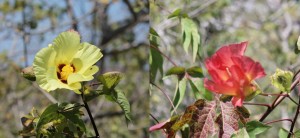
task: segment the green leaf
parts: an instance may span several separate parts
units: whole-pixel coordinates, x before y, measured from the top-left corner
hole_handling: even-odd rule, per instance
[[[297,50],[300,50],[300,37],[299,35],[297,42]]]
[[[192,89],[193,94],[194,92],[195,99],[205,99],[211,101],[213,98],[213,94],[206,89],[204,87],[203,80],[199,79],[192,79],[194,80],[189,80],[190,85]]]
[[[275,75],[274,73],[271,77],[271,81],[272,85],[279,89],[280,91],[289,93],[290,91],[290,87],[292,83],[293,75],[293,73],[289,71],[285,71],[280,69],[276,69]]]
[[[300,130],[296,130],[298,131],[294,132],[294,136],[297,138],[299,138],[300,136]]]
[[[171,68],[167,71],[166,76],[173,75],[184,75],[185,71],[185,68],[184,67],[176,66]]]
[[[279,135],[278,133],[279,138],[287,138],[287,137],[289,133],[289,131],[285,130],[287,129],[281,128],[279,131]]]
[[[250,137],[251,138],[255,138],[257,134],[263,133],[264,132],[270,128],[272,127],[267,125],[266,125],[258,121],[251,121],[246,124],[246,129]]]
[[[98,77],[98,80],[103,84],[105,89],[110,89],[108,90],[112,89],[119,83],[123,76],[123,74],[119,72],[108,72],[104,74],[103,74]]]
[[[150,71],[150,81],[154,81],[156,77],[156,75],[158,71],[163,75],[163,58],[160,52],[159,51],[159,36],[155,30],[151,27],[149,32],[150,32],[149,36],[150,46],[151,44],[149,57]]]
[[[80,136],[87,131],[86,130],[83,120],[82,120],[80,116],[82,114],[79,109],[81,107],[80,104],[75,104],[63,103],[59,105],[57,103],[51,105],[47,107],[43,113],[41,114],[40,118],[37,123],[36,129],[37,137],[52,136],[59,134],[62,134],[75,137],[76,136]]]
[[[70,121],[71,121],[70,125],[75,126],[75,130],[73,131],[77,131],[77,127],[80,128],[81,131],[86,132],[86,130],[84,122],[81,118],[81,113],[79,109],[82,107],[79,103],[71,104],[67,103],[63,103],[59,105],[59,110],[61,111],[60,113],[66,118]]]
[[[36,129],[37,137],[40,137],[41,135],[41,133],[46,133],[43,129],[42,131],[42,127],[48,123],[52,121],[50,120],[59,119],[63,117],[61,116],[57,113],[58,108],[58,104],[56,103],[57,104],[53,104],[47,107],[41,115],[40,118],[37,123]]]
[[[187,17],[181,19],[182,32],[183,40],[183,46],[184,50],[188,53],[188,49],[191,44],[192,46],[193,58],[193,62],[195,61],[198,51],[198,50],[200,46],[200,36],[198,32],[197,24],[194,23],[194,21]]]
[[[173,103],[175,107],[175,110],[173,107],[171,110],[171,116],[178,107],[182,101],[184,97],[186,89],[186,87],[187,79],[185,78],[180,79],[182,80],[178,80],[178,82],[176,88],[175,94],[173,99]]]
[[[180,17],[181,13],[182,10],[180,9],[176,9],[175,11],[171,13],[168,17],[168,19],[176,17]]]
[[[203,74],[202,68],[200,67],[195,66],[195,67],[188,68],[187,71],[187,72],[190,76],[200,78],[204,77]]]
[[[230,137],[232,138],[250,138],[248,133],[247,132],[245,128],[242,128],[240,129],[235,133]]]
[[[131,111],[129,102],[123,92],[120,91],[122,90],[117,90],[119,89],[115,90],[114,90],[112,94],[112,97],[116,103],[118,103],[120,107],[121,107],[125,114],[126,122],[129,123],[127,122],[131,121]]]

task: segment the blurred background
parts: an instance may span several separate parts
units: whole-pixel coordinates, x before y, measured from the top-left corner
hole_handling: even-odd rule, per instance
[[[295,72],[300,69],[300,59],[296,52],[295,48],[298,37],[300,34],[300,4],[298,0],[244,0],[242,1],[236,0],[166,0],[162,1],[152,0],[150,3],[150,23],[160,36],[161,40],[160,47],[161,51],[171,58],[178,66],[191,67],[196,65],[204,67],[203,61],[223,45],[245,41],[249,42],[245,55],[249,56],[255,60],[260,62],[268,75],[257,82],[265,93],[279,93],[279,91],[270,85],[270,77],[275,71],[278,68]],[[168,19],[168,16],[174,11],[179,8],[189,15],[197,24],[201,39],[202,55],[205,55],[200,59],[198,58],[194,64],[192,61],[192,54],[187,54],[183,52],[181,30],[179,20],[175,18]],[[170,118],[170,112],[171,106],[167,99],[158,88],[152,87],[150,105],[152,115],[160,121],[164,121]],[[293,118],[297,106],[286,98],[273,112],[264,122],[285,118]],[[176,78],[168,78],[162,79],[164,76],[159,76],[155,83],[160,87],[173,99],[176,86]],[[273,127],[265,133],[257,137],[277,137],[280,126],[288,130],[290,127],[290,122],[285,121],[272,124]],[[183,112],[186,107],[196,101],[189,86],[186,93],[183,103],[177,111]],[[259,119],[266,109],[265,107],[245,106],[251,111],[251,119]],[[270,97],[258,96],[250,102],[261,103],[271,103],[275,97]],[[166,59],[164,59],[163,69],[165,74],[167,70],[174,66]],[[162,131],[151,132],[151,137],[162,137]],[[291,95],[293,99],[298,100],[297,92],[293,91]],[[300,130],[300,122],[299,118],[294,130]],[[156,123],[152,118],[151,125]]]
[[[148,0],[45,0],[0,0],[0,106],[0,138],[12,138],[18,136],[18,131],[22,129],[20,117],[27,115],[34,106],[40,112],[46,107],[53,102],[62,102],[66,101],[77,102],[81,102],[80,96],[72,92],[60,91],[46,93],[33,83],[23,78],[20,73],[22,68],[32,65],[35,54],[42,48],[48,46],[59,33],[72,29],[78,30],[81,35],[83,42],[88,42],[99,47],[105,56],[97,63],[100,68],[100,73],[104,73],[110,71],[119,71],[125,74],[125,78],[123,79],[118,87],[123,90],[131,105],[132,118],[133,122],[127,125],[121,109],[116,103],[112,103],[101,96],[95,100],[89,102],[90,107],[95,118],[99,131],[101,137],[107,138],[136,137],[147,137],[147,131],[149,124],[147,111],[149,110],[148,99],[148,74],[149,70],[148,61],[148,50],[147,45],[148,41],[149,19],[149,5]],[[87,126],[93,135],[94,132],[91,125],[88,116],[84,116]]]

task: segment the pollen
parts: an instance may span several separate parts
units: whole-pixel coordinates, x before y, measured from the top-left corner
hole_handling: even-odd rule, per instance
[[[70,65],[66,64],[68,65],[62,64],[61,64],[57,67],[59,68],[59,72],[57,72],[57,76],[63,83],[67,83],[67,79],[69,75],[75,72],[75,69],[73,65]]]

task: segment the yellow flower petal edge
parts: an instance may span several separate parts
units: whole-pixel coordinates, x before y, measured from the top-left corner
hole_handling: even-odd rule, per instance
[[[103,55],[100,51],[100,49],[95,46],[85,42],[80,44],[80,35],[75,31],[69,31],[63,32],[57,36],[54,40],[52,44],[49,44],[49,46],[42,49],[36,54],[33,65],[33,69],[36,76],[36,80],[40,87],[44,89],[49,92],[58,89],[66,89],[73,90],[75,93],[80,94],[81,82],[85,81],[89,81],[93,79],[94,74],[99,71],[98,67],[94,65]]]

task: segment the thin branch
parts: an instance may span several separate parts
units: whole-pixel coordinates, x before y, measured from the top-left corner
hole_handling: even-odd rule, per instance
[[[26,1],[22,1],[22,23],[23,21],[22,26],[22,30],[23,34],[22,35],[23,44],[24,54],[23,52],[24,56],[25,66],[26,67],[28,66],[27,47],[26,34],[27,36],[26,29],[26,15],[25,13]]]
[[[136,19],[137,21],[137,16],[133,8],[128,0],[123,0],[128,7],[130,12],[132,15],[135,21]]]
[[[290,97],[290,95],[287,95],[287,96],[291,101],[297,105],[299,105],[295,100]]]
[[[278,122],[287,121],[292,122],[290,123],[294,122],[290,119],[278,119],[280,120],[276,120],[264,123],[266,124],[266,125]]]
[[[172,101],[168,95],[164,92],[164,90],[152,82],[149,83],[151,84],[159,89],[166,97],[173,108],[176,114],[177,114],[176,108],[175,107]]]
[[[160,122],[150,113],[149,115],[153,118],[151,119],[153,119],[158,123]]]
[[[125,25],[114,30],[110,32],[107,32],[103,35],[100,45],[102,45],[102,46],[106,44],[112,40],[116,38],[125,32],[129,29],[133,27],[138,23],[147,21],[148,23],[149,19],[148,20],[149,16],[144,14],[142,14],[138,16],[137,19],[130,22]]]
[[[103,52],[101,52],[105,55],[113,55],[125,53],[132,50],[140,48],[142,46],[147,45],[145,44],[141,44],[134,46],[130,46],[127,48],[122,49],[118,50],[114,50],[107,52],[103,50]]]
[[[270,108],[270,105],[268,104],[254,103],[242,103],[245,105],[253,105],[264,106]]]
[[[78,22],[76,18],[72,9],[72,5],[70,0],[65,0],[66,4],[66,6],[67,12],[71,19],[72,23],[72,29],[75,29],[73,30],[78,31],[78,23],[77,25]]]
[[[151,119],[153,119],[158,123],[160,122],[150,113],[149,115],[153,118]],[[164,129],[162,129],[165,134],[166,134],[166,130]]]
[[[298,98],[298,104],[296,113],[292,122],[292,124],[290,128],[289,135],[288,133],[288,138],[290,138],[293,133],[293,130],[295,125],[297,121],[298,116],[300,111],[300,104],[299,106],[300,102],[300,98]]]
[[[266,112],[265,112],[259,120],[260,122],[264,122],[263,121],[276,107],[282,102],[285,97],[285,96],[278,95],[273,102],[270,107],[269,106]],[[282,93],[283,92],[279,93],[282,94]]]
[[[167,56],[156,47],[152,45],[148,45],[151,46],[149,47],[155,49],[157,51],[162,55],[175,66],[177,66],[177,64],[173,61],[170,59],[171,58]]]

